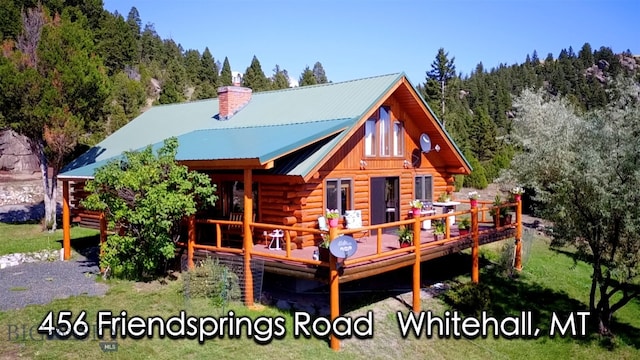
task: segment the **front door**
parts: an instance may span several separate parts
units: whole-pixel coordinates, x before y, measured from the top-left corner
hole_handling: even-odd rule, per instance
[[[370,224],[374,225],[379,224],[397,221],[400,219],[399,212],[399,177],[372,177],[370,180]]]

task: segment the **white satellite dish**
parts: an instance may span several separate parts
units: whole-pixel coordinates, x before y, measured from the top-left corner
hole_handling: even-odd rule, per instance
[[[431,149],[431,141],[429,136],[425,133],[422,133],[420,137],[420,144],[421,150],[425,153],[429,153]]]

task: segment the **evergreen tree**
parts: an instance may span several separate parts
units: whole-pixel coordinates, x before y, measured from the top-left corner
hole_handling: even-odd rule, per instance
[[[289,87],[289,82],[288,77],[286,73],[286,70],[281,70],[279,66],[276,63],[276,67],[273,69],[274,73],[274,74],[272,78],[272,89],[276,90],[281,89],[285,89]]]
[[[243,77],[243,86],[250,88],[255,92],[264,91],[270,89],[270,83],[264,73],[262,69],[259,61],[255,55],[254,55],[251,63],[249,67],[247,68]]]
[[[163,42],[155,30],[153,23],[147,23],[141,35],[140,44],[140,50],[141,52],[140,61],[147,64],[157,60],[160,56],[163,46]]]
[[[317,82],[312,70],[307,66],[302,73],[299,79],[299,86],[315,85]]]
[[[319,61],[314,64],[313,70],[313,74],[317,84],[323,84],[328,82],[324,69],[321,63]]]
[[[587,68],[593,65],[594,63],[593,51],[589,43],[588,42],[584,44],[579,52],[578,57],[580,60],[582,64],[583,68]]]
[[[130,11],[127,17],[127,24],[130,26],[133,33],[136,34],[136,38],[139,38],[141,33],[142,27],[141,19],[138,11],[136,7],[134,5],[130,10]]]
[[[445,124],[445,113],[446,85],[448,81],[456,76],[454,61],[455,57],[448,59],[448,52],[445,52],[444,48],[439,48],[436,58],[431,65],[431,70],[427,72],[426,82],[424,87],[427,93],[425,93],[427,101],[439,99],[440,105],[440,119],[444,128]]]
[[[124,69],[128,65],[132,65],[138,54],[138,44],[137,35],[131,27],[127,24],[122,16],[107,14],[103,19],[96,35],[98,39],[97,49],[104,59],[104,63],[108,67],[110,76],[119,71]]]
[[[227,57],[225,57],[220,75],[219,79],[220,85],[221,86],[230,86],[233,84],[232,81],[232,72],[229,61]]]

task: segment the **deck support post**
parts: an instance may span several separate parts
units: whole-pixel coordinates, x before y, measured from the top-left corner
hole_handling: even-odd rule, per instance
[[[193,259],[194,253],[194,246],[196,238],[196,228],[195,215],[191,215],[188,219],[188,231],[187,254],[187,262],[189,270],[194,269],[194,263]]]
[[[100,258],[101,260],[104,253],[104,243],[106,242],[107,236],[107,224],[106,215],[104,211],[100,213],[100,220],[99,218],[100,226],[100,251],[99,249]],[[100,269],[101,274],[104,270],[101,266]]]
[[[412,286],[413,290],[412,309],[415,313],[420,312],[421,304],[420,296],[421,292],[421,275],[420,271],[421,263],[421,250],[420,233],[421,225],[419,217],[416,217],[413,226],[413,243],[415,247],[414,253],[415,255],[415,261],[413,267],[413,284]]]
[[[337,258],[332,254],[330,254],[329,282],[330,296],[330,319],[332,323],[338,317],[340,312],[339,307],[339,275],[337,267]],[[340,349],[340,340],[335,336],[333,334],[330,338],[330,348],[336,351]],[[337,228],[331,227],[329,230],[329,236],[332,242],[337,236]]]
[[[63,260],[69,260],[71,255],[70,246],[70,213],[69,196],[70,198],[69,189],[69,181],[63,181],[63,210],[62,214],[63,230]]]
[[[253,188],[252,171],[249,167],[244,170],[244,201],[243,234],[244,264],[245,292],[245,305],[251,308],[254,304],[253,279],[251,268],[251,257],[253,245],[253,242],[251,230],[251,223],[253,220]]]
[[[515,270],[520,271],[522,270],[522,236],[523,232],[522,223],[522,202],[521,195],[517,194],[515,197],[517,205],[516,208],[516,227],[515,250],[515,255],[514,264]]]
[[[479,233],[478,210],[477,205],[471,207],[471,220],[472,242],[473,240],[472,249],[472,267],[471,278],[473,283],[479,283]]]

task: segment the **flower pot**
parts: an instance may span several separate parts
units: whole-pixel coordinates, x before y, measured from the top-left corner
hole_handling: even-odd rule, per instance
[[[521,200],[521,194],[514,194],[514,198],[516,202],[522,201]]]
[[[470,206],[473,207],[477,207],[477,204],[478,200],[476,199],[470,199]]]
[[[334,228],[338,227],[339,221],[339,219],[337,218],[332,218],[334,219],[329,219],[328,222],[330,227]]]
[[[421,214],[421,209],[413,208],[415,209],[412,209],[413,216],[415,217],[419,217]]]
[[[444,234],[433,234],[434,240],[435,241],[442,240],[444,238]]]
[[[410,246],[412,245],[408,242],[400,242],[399,244],[400,248],[405,248]]]
[[[500,226],[504,226],[509,225],[512,223],[512,214],[508,214],[500,218]]]
[[[325,262],[329,262],[330,260],[330,252],[329,248],[319,247],[318,250],[319,256],[319,260]]]
[[[469,229],[459,229],[459,235],[461,236],[468,235],[469,233]]]

